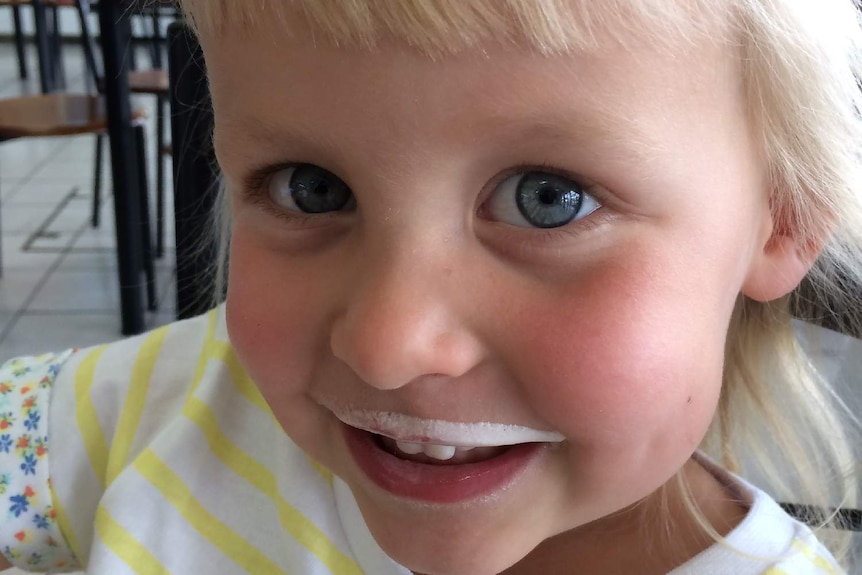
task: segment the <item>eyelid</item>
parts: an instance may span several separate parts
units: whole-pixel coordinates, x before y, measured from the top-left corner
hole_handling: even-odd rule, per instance
[[[519,174],[524,174],[528,172],[543,172],[571,180],[580,186],[603,206],[606,202],[606,194],[601,186],[582,176],[548,163],[530,163],[518,164],[499,173],[490,180],[478,198],[478,205],[484,205],[488,199],[506,179]]]
[[[252,197],[264,192],[266,183],[276,174],[281,171],[301,165],[299,162],[282,162],[284,163],[268,164],[252,169],[241,178],[241,184],[244,196],[250,200],[256,199]]]

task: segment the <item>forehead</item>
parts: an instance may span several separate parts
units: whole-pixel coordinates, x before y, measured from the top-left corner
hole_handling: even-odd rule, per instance
[[[674,45],[681,39],[694,40],[707,37],[720,44],[730,38],[735,0],[551,0],[504,1],[492,0],[260,0],[253,2],[230,0],[182,0],[183,6],[202,38],[217,38],[225,34],[244,36],[271,35],[275,40],[310,34],[316,43],[327,43],[341,47],[371,48],[381,40],[396,39],[431,57],[463,51],[490,41],[521,45],[545,54],[594,49],[609,39],[622,44],[648,36],[651,44],[668,43]]]
[[[494,164],[524,162],[528,154],[532,162],[563,164],[570,155],[585,165],[601,161],[619,163],[611,172],[630,171],[633,160],[645,168],[637,172],[644,177],[661,169],[653,159],[678,146],[685,158],[703,148],[697,128],[711,118],[733,119],[742,115],[740,75],[726,49],[707,42],[680,52],[657,49],[630,50],[620,45],[588,53],[546,55],[488,43],[478,50],[432,59],[393,41],[383,41],[372,51],[315,44],[311,33],[274,43],[269,38],[226,35],[205,44],[216,116],[215,142],[222,168],[233,182],[252,165],[278,164],[286,159],[322,164],[345,177],[360,170],[359,166],[374,166],[378,176],[395,178],[418,173],[430,166],[470,160],[479,172]]]

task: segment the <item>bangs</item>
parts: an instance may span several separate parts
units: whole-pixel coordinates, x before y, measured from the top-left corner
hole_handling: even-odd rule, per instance
[[[720,22],[726,22],[729,0],[374,0],[182,0],[183,9],[200,35],[216,38],[224,32],[255,33],[263,29],[276,30],[278,34],[289,36],[301,31],[311,34],[316,40],[347,47],[373,48],[382,38],[395,38],[429,55],[457,53],[485,42],[500,42],[526,46],[546,54],[595,49],[599,45],[598,36],[628,45],[635,36],[642,39],[646,30],[652,42],[708,36],[718,41],[725,39]]]

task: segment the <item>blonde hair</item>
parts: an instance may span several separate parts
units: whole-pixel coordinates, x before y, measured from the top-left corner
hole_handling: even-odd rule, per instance
[[[277,16],[281,35],[308,26],[319,40],[371,50],[381,37],[395,37],[436,59],[493,40],[514,43],[544,54],[598,49],[600,36],[624,43],[647,36],[659,44],[670,38],[706,39],[725,44],[738,55],[752,124],[768,168],[776,233],[793,237],[800,250],[823,247],[801,290],[777,301],[763,303],[740,297],[729,326],[723,388],[719,408],[702,448],[732,471],[767,476],[773,495],[780,500],[808,503],[821,509],[809,518],[825,528],[819,533],[839,559],[847,559],[849,535],[827,532],[835,523],[828,509],[856,506],[859,487],[858,455],[853,450],[860,423],[818,372],[795,338],[792,311],[814,320],[830,320],[851,333],[862,334],[862,124],[862,95],[857,84],[862,63],[862,32],[855,0],[604,0],[600,2],[548,0],[182,0],[187,13],[201,34],[217,34],[225,27],[250,30]],[[689,497],[686,505],[708,533],[721,540]]]

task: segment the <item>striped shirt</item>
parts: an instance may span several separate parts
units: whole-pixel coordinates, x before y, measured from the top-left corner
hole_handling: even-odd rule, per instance
[[[227,337],[222,307],[201,317],[177,323],[137,337],[90,349],[12,360],[0,368],[0,551],[18,567],[36,571],[82,568],[93,575],[152,574],[185,574],[410,575],[409,571],[393,562],[374,541],[346,484],[306,456],[284,433],[264,400],[239,363]],[[712,472],[751,504],[751,513],[727,540],[750,554],[781,557],[768,563],[751,561],[717,545],[674,571],[672,575],[762,575],[835,574],[841,572],[807,528],[787,516],[768,495],[715,467]]]

